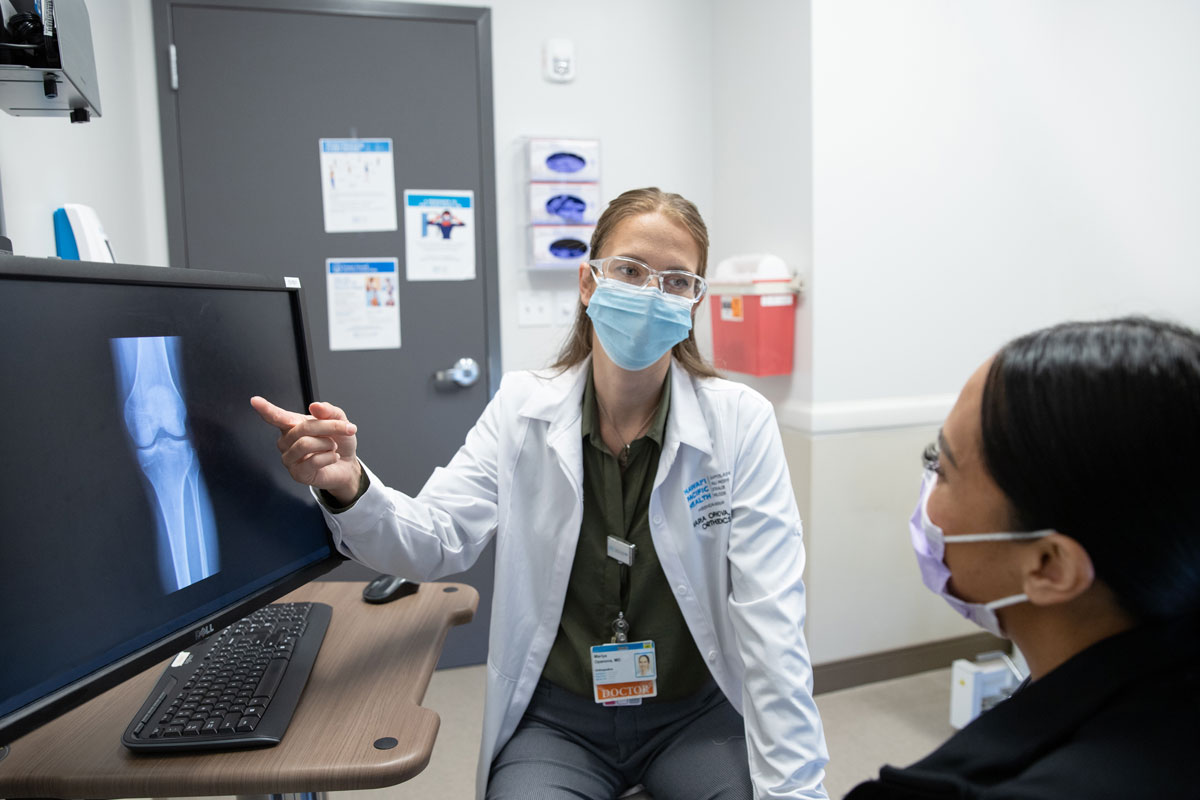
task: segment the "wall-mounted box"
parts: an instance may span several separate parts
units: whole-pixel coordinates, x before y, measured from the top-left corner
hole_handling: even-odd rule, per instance
[[[710,274],[708,295],[712,311],[713,360],[717,368],[757,376],[789,375],[793,369],[793,358],[796,297],[800,287],[799,276],[781,259],[768,253],[733,257],[722,260]]]
[[[597,220],[601,207],[599,184],[589,183],[538,182],[530,182],[529,187],[529,200],[530,222],[536,225],[593,225]]]
[[[530,181],[593,182],[598,182],[600,177],[599,140],[532,138],[528,140],[528,172]]]
[[[533,226],[529,228],[532,246],[532,262],[535,269],[549,269],[570,270],[575,269],[589,257],[590,242],[594,227],[589,225],[572,225],[570,226]]]

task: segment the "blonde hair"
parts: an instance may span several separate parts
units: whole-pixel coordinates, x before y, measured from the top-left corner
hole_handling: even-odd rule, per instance
[[[699,250],[700,256],[696,272],[703,277],[706,273],[709,242],[707,228],[695,205],[678,194],[664,192],[654,186],[626,191],[613,200],[599,218],[590,243],[590,255],[596,259],[618,224],[628,218],[649,213],[659,213],[687,229]],[[574,324],[551,368],[564,371],[584,361],[592,352],[593,327],[581,299],[578,305]],[[719,377],[719,372],[700,355],[696,343],[693,329],[684,340],[673,347],[672,354],[689,374],[700,377]]]

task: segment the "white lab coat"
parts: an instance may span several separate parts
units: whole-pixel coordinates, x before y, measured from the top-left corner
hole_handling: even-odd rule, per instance
[[[745,719],[750,768],[757,798],[826,798],[822,781],[828,756],[812,689],[812,671],[803,632],[805,613],[802,529],[772,407],[762,396],[743,385],[719,379],[694,378],[677,363],[672,366],[670,411],[648,513],[656,552],[691,633],[718,686]],[[420,581],[467,570],[495,534],[497,544],[485,707],[477,792],[482,798],[492,760],[513,733],[523,715],[557,633],[582,520],[582,399],[588,362],[557,376],[510,372],[448,466],[436,469],[416,499],[386,487],[369,471],[370,487],[351,509],[325,516],[342,553],[375,569]]]

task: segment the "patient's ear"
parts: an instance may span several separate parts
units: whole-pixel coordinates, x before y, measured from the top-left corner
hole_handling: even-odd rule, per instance
[[[1022,561],[1022,571],[1024,575],[1023,591],[1034,605],[1052,605],[1071,601],[1083,594],[1095,583],[1095,572],[1093,563],[1087,551],[1074,539],[1059,533],[1052,533],[1047,536],[1030,543],[1029,549]]]

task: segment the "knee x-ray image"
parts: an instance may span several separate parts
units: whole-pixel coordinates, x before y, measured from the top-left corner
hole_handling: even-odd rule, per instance
[[[163,587],[167,592],[178,591],[219,571],[218,539],[213,508],[187,426],[187,414],[180,381],[180,341],[178,337],[112,338],[111,343],[117,378],[118,399],[128,436],[142,471],[149,498],[156,511],[158,562]]]

